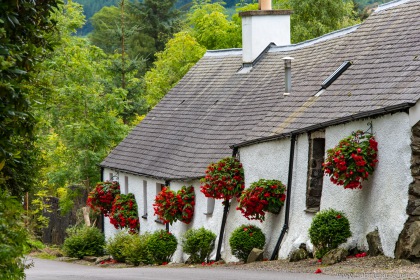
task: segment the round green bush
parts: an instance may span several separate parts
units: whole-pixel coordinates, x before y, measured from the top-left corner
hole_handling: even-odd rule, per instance
[[[229,242],[231,249],[232,254],[242,261],[246,262],[249,254],[253,248],[263,249],[265,242],[265,236],[261,229],[255,226],[251,225],[242,225],[233,231],[231,236]]]
[[[153,259],[148,249],[148,245],[150,234],[146,233],[142,235],[135,234],[128,236],[128,239],[124,241],[123,247],[121,252],[127,262],[137,266],[141,264],[151,264]]]
[[[89,227],[85,225],[81,227],[69,227],[66,231],[68,235],[64,242],[63,247],[64,252],[67,256],[72,257],[82,258],[84,256],[102,256],[104,251],[105,242],[105,238],[98,228],[94,227]]]
[[[113,259],[119,262],[125,262],[126,257],[124,256],[123,251],[124,246],[131,240],[130,235],[127,231],[121,231],[107,241],[105,249],[107,253],[107,254],[111,255]]]
[[[171,233],[164,230],[159,230],[152,233],[148,239],[147,248],[151,255],[154,263],[160,264],[169,262],[172,256],[176,250],[178,242],[175,236]]]
[[[202,227],[198,229],[190,229],[184,234],[182,242],[182,247],[184,252],[190,255],[190,261],[193,263],[201,263],[205,261],[209,262],[210,255],[214,248],[216,236],[213,232]]]
[[[336,248],[341,244],[347,241],[348,238],[351,237],[350,225],[348,220],[345,216],[343,212],[337,211],[333,209],[328,209],[320,211],[316,214],[312,221],[311,225],[309,229],[309,236],[311,241],[315,248],[315,256],[320,259],[328,252]]]

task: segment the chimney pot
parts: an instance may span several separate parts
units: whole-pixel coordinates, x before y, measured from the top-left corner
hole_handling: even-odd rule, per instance
[[[270,0],[259,0],[259,9],[262,10],[272,10],[272,1]]]

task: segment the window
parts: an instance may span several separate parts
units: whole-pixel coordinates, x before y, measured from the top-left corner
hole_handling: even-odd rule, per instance
[[[128,195],[126,194],[128,194],[129,185],[129,181],[128,176],[125,176],[125,181],[124,190],[124,194]]]
[[[156,183],[156,196],[159,192],[163,191],[162,190],[165,186],[165,185],[160,183]],[[163,224],[163,221],[160,219],[158,218],[154,221],[161,224]]]
[[[323,180],[323,176],[322,163],[324,162],[325,148],[325,131],[318,131],[310,134],[309,141],[308,171],[307,182],[306,205],[306,211],[314,213],[319,211],[320,207],[322,191]]]
[[[113,173],[109,173],[109,181],[113,181]]]
[[[142,218],[147,219],[147,214],[148,216],[147,211],[147,181],[145,180],[143,180],[143,213],[144,213],[142,217]]]
[[[204,214],[209,216],[213,214],[215,204],[215,200],[216,199],[208,197],[210,198],[207,198],[207,209],[205,214],[204,212]]]

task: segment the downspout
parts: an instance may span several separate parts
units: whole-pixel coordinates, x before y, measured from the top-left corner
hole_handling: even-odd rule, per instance
[[[294,154],[296,138],[296,134],[292,134],[291,137],[290,155],[289,162],[288,178],[287,185],[286,198],[285,215],[284,224],[278,240],[276,244],[270,260],[274,260],[277,258],[280,246],[283,239],[289,227],[289,214],[290,210],[291,192],[292,180],[293,176]]]
[[[221,249],[223,241],[223,237],[228,213],[229,212],[230,204],[229,200],[225,199],[224,203],[223,201],[224,206],[224,210],[223,215],[221,227],[219,237],[216,255],[216,261],[219,261],[221,258]],[[232,157],[235,157],[237,153],[238,149],[236,146],[233,150],[232,155]]]
[[[105,225],[105,219],[103,213],[101,216],[100,214],[101,230],[103,234],[105,232],[105,228],[104,223]],[[101,166],[100,169],[100,181],[103,182],[104,180],[104,167]]]
[[[165,180],[165,186],[169,186],[168,187],[170,186],[170,181],[169,180]],[[166,223],[165,226],[166,231],[169,232],[169,223]]]

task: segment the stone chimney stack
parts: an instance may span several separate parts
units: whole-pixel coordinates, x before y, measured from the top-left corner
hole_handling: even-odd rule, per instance
[[[286,45],[290,45],[291,41],[290,36],[290,16],[292,12],[291,10],[272,10],[271,0],[259,0],[259,10],[242,12],[239,14],[242,18],[242,34],[243,56],[243,63],[252,63],[270,43],[274,43],[278,46]]]

